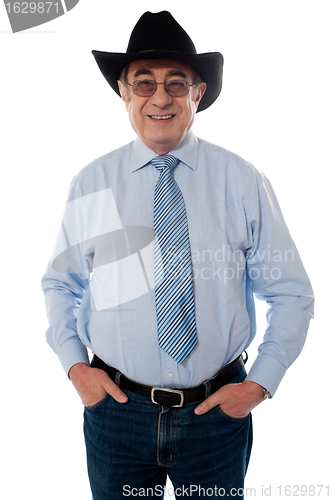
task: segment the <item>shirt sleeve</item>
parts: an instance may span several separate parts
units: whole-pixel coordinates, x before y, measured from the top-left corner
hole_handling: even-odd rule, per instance
[[[252,380],[266,388],[273,396],[286,371],[298,356],[304,345],[310,320],[313,316],[313,306],[314,300],[312,288],[298,252],[283,218],[282,214],[275,195],[270,183],[263,174],[257,173],[257,201],[251,214],[249,232],[252,239],[252,244],[247,253],[247,274],[251,284],[252,291],[258,299],[266,301],[269,307],[267,313],[267,327],[262,343],[259,347],[257,357],[248,375],[247,380]]]
[[[53,253],[42,280],[42,287],[45,298],[47,315],[50,325],[46,333],[47,342],[58,356],[63,367],[67,374],[72,366],[80,362],[89,363],[87,350],[81,341],[77,332],[77,320],[79,308],[89,281],[89,269],[82,256],[80,245],[83,239],[82,233],[83,231],[79,205],[79,198],[75,200],[75,178],[71,186],[60,230]]]

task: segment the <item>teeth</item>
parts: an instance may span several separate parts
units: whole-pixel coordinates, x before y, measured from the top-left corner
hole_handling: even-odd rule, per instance
[[[152,115],[151,117],[158,120],[163,120],[172,118],[173,115],[168,115],[162,116],[156,115]]]

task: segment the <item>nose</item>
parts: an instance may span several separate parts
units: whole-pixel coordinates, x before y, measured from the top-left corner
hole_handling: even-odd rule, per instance
[[[163,108],[171,104],[172,104],[173,100],[172,96],[171,96],[165,91],[165,87],[164,84],[157,84],[157,89],[155,93],[150,99],[152,104],[158,106],[159,108]]]

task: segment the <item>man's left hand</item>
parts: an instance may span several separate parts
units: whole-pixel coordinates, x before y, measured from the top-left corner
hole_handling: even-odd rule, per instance
[[[200,415],[205,413],[219,404],[223,412],[233,418],[245,418],[252,410],[255,407],[264,400],[264,394],[263,387],[256,383],[251,381],[246,381],[236,384],[229,384],[222,387],[204,401],[195,409],[195,414]]]

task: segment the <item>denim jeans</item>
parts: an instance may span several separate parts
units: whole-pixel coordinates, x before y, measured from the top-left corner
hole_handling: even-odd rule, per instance
[[[162,499],[167,476],[171,479],[176,498],[194,498],[207,497],[211,499],[219,499],[224,497],[242,499],[244,482],[252,445],[252,424],[251,415],[240,419],[235,419],[224,414],[219,405],[200,417],[194,414],[194,409],[200,402],[186,404],[181,408],[168,408],[152,403],[148,398],[125,390],[130,402],[121,405],[108,395],[96,405],[84,410],[84,431],[87,454],[88,472],[93,496],[93,500],[108,500],[120,498],[147,497],[151,499]],[[244,370],[229,383],[236,383],[244,380],[247,374]]]

